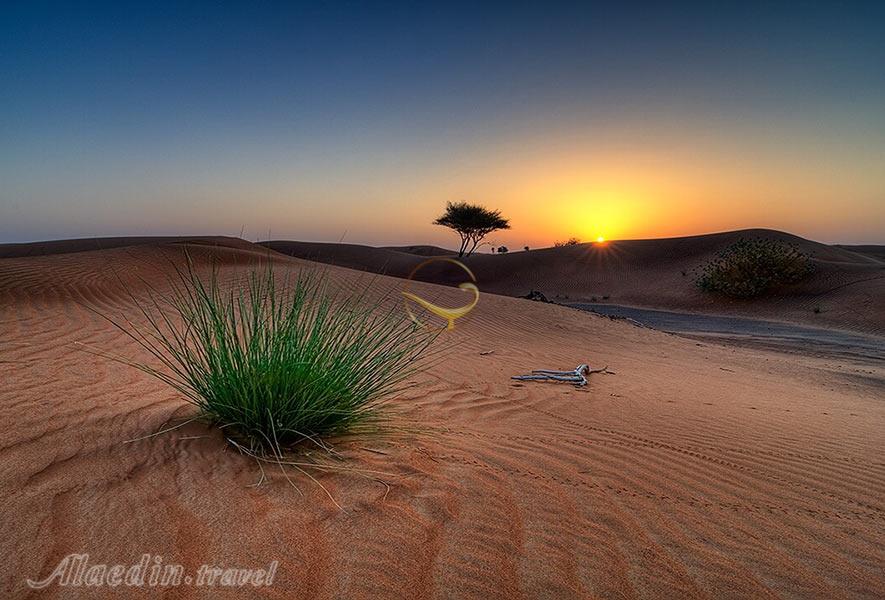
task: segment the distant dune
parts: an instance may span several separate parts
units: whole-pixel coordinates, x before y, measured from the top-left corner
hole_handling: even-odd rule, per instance
[[[778,231],[755,229],[679,238],[613,241],[602,245],[588,243],[572,246],[498,254],[475,254],[465,261],[475,274],[481,291],[521,297],[532,290],[540,291],[550,299],[559,302],[600,302],[650,308],[756,317],[885,335],[885,246],[850,247],[825,245]],[[780,239],[794,244],[812,256],[816,267],[814,275],[802,283],[777,289],[765,297],[752,300],[735,300],[699,291],[694,284],[695,276],[715,254],[742,237],[763,237]],[[400,277],[406,277],[426,256],[417,256],[400,250],[341,244],[271,241],[262,244],[284,254],[321,262]],[[460,276],[457,272],[437,267],[420,271],[418,277],[428,281],[455,284]]]
[[[14,258],[83,252],[144,245],[158,245],[184,243],[198,245],[221,246],[251,250],[255,249],[253,244],[239,238],[222,236],[133,236],[129,237],[114,237],[84,238],[23,243],[0,244],[0,258]]]
[[[100,241],[98,250],[81,240],[0,249],[20,256],[0,259],[0,499],[6,519],[1,544],[0,598],[31,597],[25,579],[43,579],[69,554],[89,553],[91,563],[135,563],[146,552],[194,572],[203,564],[257,569],[279,561],[275,583],[246,595],[267,598],[775,598],[873,598],[881,595],[885,509],[883,367],[697,342],[562,307],[488,294],[454,331],[441,335],[433,370],[413,376],[414,385],[395,399],[390,433],[335,442],[346,469],[312,473],[323,487],[292,470],[290,483],[273,464],[262,471],[254,459],[234,452],[219,429],[186,420],[194,414],[179,394],[137,370],[84,351],[83,347],[138,360],[151,358],[95,311],[120,319],[141,319],[133,298],[146,296],[147,285],[162,292],[186,251],[195,269],[231,280],[260,259],[279,269],[321,269],[333,289],[354,289],[365,276],[354,270],[312,263],[233,238]],[[678,269],[690,268],[737,234],[675,240],[620,242],[603,250],[588,246],[470,259],[482,286],[515,293],[538,289],[613,295],[612,299],[662,297],[687,303],[690,292],[668,289],[684,281]],[[286,249],[402,272],[423,258],[396,250],[291,243]],[[509,376],[539,368],[573,368],[583,361],[616,373],[592,375],[589,387],[512,381]],[[849,251],[816,245],[821,267],[844,281],[877,273],[877,263]],[[379,276],[371,288],[398,309],[402,280]],[[168,590],[176,598],[243,597],[186,586]],[[83,597],[120,597],[120,589],[97,588]],[[52,587],[47,597],[70,597],[69,588]],[[415,290],[430,295],[439,287],[417,282]],[[326,489],[347,512],[331,504]],[[152,436],[175,423],[185,426]]]
[[[885,261],[885,246],[881,245],[836,245],[836,247],[857,253],[871,256],[877,259]]]
[[[383,249],[390,250],[423,256],[446,256],[457,255],[457,252],[439,247],[430,245],[414,245],[412,246],[398,246],[380,247]]]
[[[823,244],[774,230],[756,229],[678,238],[615,241],[600,245],[589,243],[503,254],[476,254],[464,260],[476,276],[481,291],[521,297],[535,289],[559,304],[593,302],[681,311],[763,318],[885,336],[885,246],[851,246]],[[261,255],[269,250],[302,259],[397,277],[405,277],[430,256],[456,256],[456,252],[428,245],[377,248],[353,244],[286,241],[248,242],[237,237],[128,237],[80,239],[0,245],[0,258],[41,256],[145,245],[191,244],[235,248]],[[694,284],[695,275],[717,252],[742,237],[770,237],[791,242],[813,256],[816,272],[805,282],[776,289],[761,299],[736,300],[699,291]],[[424,281],[454,285],[461,282],[462,274],[438,263],[420,270],[415,277]]]

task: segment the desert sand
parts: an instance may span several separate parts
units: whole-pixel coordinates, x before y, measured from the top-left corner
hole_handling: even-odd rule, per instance
[[[468,258],[466,262],[474,272],[483,290],[508,296],[524,296],[534,289],[557,303],[605,302],[618,305],[777,320],[808,326],[833,328],[885,336],[885,248],[878,246],[832,246],[808,240],[779,231],[756,229],[668,239],[626,240],[515,252],[502,255],[479,253]],[[742,237],[747,238],[761,237],[778,239],[793,244],[812,257],[815,273],[803,282],[774,290],[765,297],[750,301],[730,299],[702,292],[694,284],[695,277],[717,253]],[[404,277],[429,255],[445,253],[444,249],[428,247],[374,248],[358,245],[281,241],[269,241],[262,244],[289,255],[357,269]],[[446,273],[422,269],[419,277],[435,282]]]
[[[136,318],[128,287],[138,297],[147,284],[163,288],[172,263],[182,260],[185,248],[201,269],[215,256],[225,277],[269,254],[266,249],[233,239],[185,242],[138,240],[94,247],[8,248],[0,264],[0,439],[2,597],[120,597],[120,589],[28,589],[24,580],[46,577],[66,554],[89,552],[92,562],[136,562],[142,553],[159,554],[192,570],[204,563],[255,568],[280,561],[274,585],[247,592],[266,598],[875,598],[885,589],[885,366],[702,343],[562,307],[497,295],[540,288],[539,282],[516,282],[501,265],[543,260],[552,252],[574,252],[573,268],[558,274],[560,295],[610,294],[613,300],[639,303],[640,293],[660,295],[675,306],[686,300],[667,286],[698,258],[675,241],[666,268],[656,270],[654,254],[641,262],[642,245],[612,244],[607,255],[583,246],[474,260],[483,295],[476,309],[438,342],[446,345],[442,359],[394,402],[389,434],[338,443],[350,466],[387,473],[373,478],[356,472],[314,473],[344,510],[337,508],[318,485],[295,474],[300,493],[273,469],[260,487],[257,463],[228,447],[219,431],[197,423],[129,444],[193,413],[177,393],[138,371],[87,352],[78,344],[141,359],[138,348],[93,311]],[[849,279],[817,298],[829,311],[815,316],[774,302],[765,309],[785,318],[830,319],[864,331],[882,333],[881,268],[877,258],[838,248],[818,258]],[[592,374],[589,387],[511,381],[510,376],[538,368],[572,368],[582,362],[609,367],[613,375]],[[334,284],[351,288],[367,278],[356,271],[274,254],[276,269],[322,268]],[[650,287],[644,292],[619,288],[613,273],[622,258]],[[226,597],[218,590],[183,587],[163,590],[166,598]],[[379,275],[372,288],[397,298],[403,280]],[[850,295],[851,301],[880,301],[876,315],[836,305]],[[582,279],[580,258],[612,265]],[[153,597],[155,589],[130,588],[126,596]],[[440,294],[436,285],[414,284],[425,294]],[[879,272],[879,281],[849,284]],[[355,260],[373,261],[354,249]]]

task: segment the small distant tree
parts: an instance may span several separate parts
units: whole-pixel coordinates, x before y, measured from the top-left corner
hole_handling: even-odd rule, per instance
[[[434,221],[434,224],[445,226],[452,229],[458,233],[461,239],[461,244],[459,250],[459,257],[465,255],[470,256],[486,235],[494,231],[510,228],[509,221],[501,217],[500,211],[487,209],[483,206],[470,204],[463,202],[447,203],[445,213]]]
[[[582,243],[577,237],[572,237],[567,240],[555,242],[554,246],[557,247],[573,246]]]
[[[773,285],[796,283],[813,272],[813,264],[809,256],[799,250],[796,246],[772,239],[742,239],[720,252],[706,267],[695,282],[702,290],[721,293],[727,296],[741,298],[748,298],[761,295]]]
[[[528,252],[530,250],[529,246],[524,246],[524,251]]]
[[[502,246],[498,248],[498,253],[506,253],[508,252],[508,248],[506,246]]]

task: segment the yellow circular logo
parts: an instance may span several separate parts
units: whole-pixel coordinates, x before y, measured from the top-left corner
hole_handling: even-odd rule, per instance
[[[435,257],[424,261],[415,267],[408,277],[408,281],[413,280],[414,276],[424,267],[435,262],[448,262],[459,267],[469,275],[471,281],[458,284],[459,289],[472,292],[474,297],[472,301],[464,306],[452,308],[438,306],[408,291],[408,282],[404,291],[403,292],[405,309],[411,320],[420,325],[427,327],[412,311],[409,305],[410,300],[447,321],[446,330],[453,330],[455,319],[465,316],[475,307],[479,298],[479,290],[475,284],[476,278],[468,267],[456,259],[444,257]]]

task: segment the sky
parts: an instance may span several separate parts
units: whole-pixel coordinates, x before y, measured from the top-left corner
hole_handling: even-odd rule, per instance
[[[754,227],[779,229],[824,242],[885,244],[885,3],[786,3],[780,7],[749,3],[647,4],[608,3],[387,3],[351,2],[207,4],[48,3],[7,3],[0,12],[0,242],[116,235],[236,235],[252,240],[287,239],[360,243],[457,245],[454,233],[431,223],[450,201],[466,200],[501,210],[513,228],[490,236],[492,244],[541,247],[573,236],[583,240],[666,237]]]

